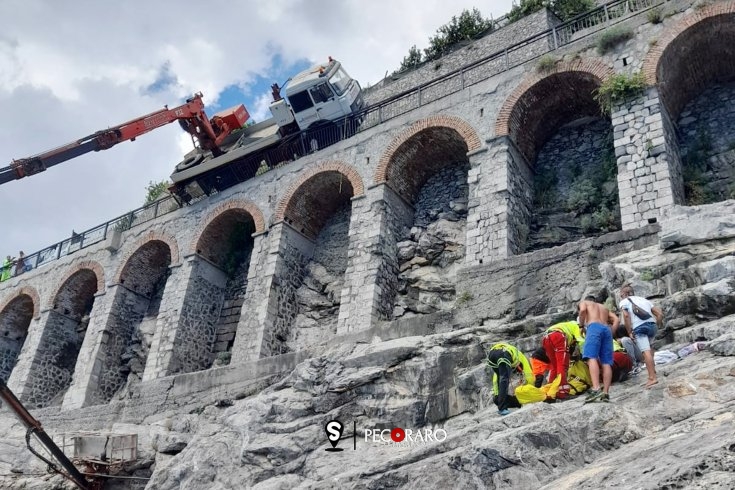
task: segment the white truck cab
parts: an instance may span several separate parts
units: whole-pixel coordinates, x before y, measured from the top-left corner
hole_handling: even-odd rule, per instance
[[[270,109],[278,125],[282,127],[295,121],[301,130],[330,121],[334,121],[354,113],[362,109],[364,104],[360,85],[345,72],[340,63],[330,57],[328,63],[317,65],[296,75],[288,81],[285,87],[285,92],[290,108],[283,99],[274,101],[271,105]]]

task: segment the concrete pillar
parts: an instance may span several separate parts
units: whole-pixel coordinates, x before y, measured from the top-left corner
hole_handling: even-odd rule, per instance
[[[298,306],[295,300],[296,291],[303,281],[305,267],[313,253],[314,243],[283,221],[273,225],[267,235],[256,235],[249,271],[248,285],[232,353],[232,362],[244,362],[287,352],[285,342],[288,337],[291,325],[298,312]]]
[[[651,86],[643,95],[613,107],[612,120],[614,131],[614,143],[618,169],[618,184],[622,225],[624,230],[639,228],[660,217],[663,212],[676,204],[684,204],[684,193],[680,155],[675,130],[665,108],[660,102],[657,88]]]
[[[353,203],[349,234],[350,238],[348,256],[348,261],[341,298],[337,334],[341,335],[370,328],[378,320],[392,319],[399,269],[396,246],[400,239],[401,229],[412,225],[414,211],[412,206],[386,184],[379,184],[368,189],[365,197],[353,199]]]
[[[525,248],[533,194],[533,181],[530,167],[509,136],[502,136],[487,141],[487,147],[468,154],[471,166],[468,174],[469,192],[465,265],[477,265],[502,259],[523,252]]]

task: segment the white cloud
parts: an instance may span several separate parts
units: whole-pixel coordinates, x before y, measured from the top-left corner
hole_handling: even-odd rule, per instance
[[[378,82],[386,72],[394,70],[413,43],[422,49],[439,26],[475,3],[464,0],[445,2],[438,0],[321,1],[281,0],[238,2],[215,0],[204,4],[189,0],[131,1],[114,3],[85,0],[58,2],[51,0],[8,0],[0,4],[4,24],[0,39],[0,103],[4,112],[0,122],[0,167],[9,164],[13,158],[27,157],[163,107],[176,105],[180,97],[203,90],[207,103],[213,103],[224,88],[236,84],[247,93],[256,76],[270,79],[276,54],[285,65],[302,59],[323,60],[330,55],[342,61],[349,72],[364,86]],[[175,123],[106,151],[85,155],[34,176],[0,186],[0,256],[21,250],[29,253],[69,236],[72,229],[82,231],[140,205],[148,182],[167,178],[191,142]],[[268,94],[253,94],[254,104],[249,108],[258,121],[267,117]],[[510,9],[511,0],[501,0],[480,9],[485,16],[498,16]],[[164,73],[170,79],[155,91],[148,90]]]

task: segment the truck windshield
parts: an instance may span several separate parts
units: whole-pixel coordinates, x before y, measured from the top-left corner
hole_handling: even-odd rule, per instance
[[[338,95],[343,95],[347,89],[351,81],[351,79],[341,67],[330,79],[330,83]]]

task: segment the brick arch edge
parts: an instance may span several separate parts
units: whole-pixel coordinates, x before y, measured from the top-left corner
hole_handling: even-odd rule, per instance
[[[550,70],[540,73],[535,73],[525,78],[521,83],[504,102],[499,112],[496,120],[494,132],[496,137],[501,136],[506,136],[510,134],[510,129],[511,117],[517,104],[526,93],[538,83],[549,76],[561,73],[574,72],[583,72],[591,74],[603,82],[615,73],[613,69],[599,60],[591,58],[579,58],[569,61],[560,61]]]
[[[246,211],[253,219],[255,226],[255,233],[261,233],[265,231],[265,220],[264,215],[258,206],[251,201],[244,199],[236,199],[221,204],[210,211],[198,227],[197,231],[188,246],[187,253],[192,254],[196,253],[198,243],[208,226],[222,214],[230,210],[238,209]]]
[[[353,167],[343,162],[337,161],[330,161],[317,164],[299,176],[297,180],[293,182],[279,202],[275,214],[275,222],[279,222],[284,220],[287,208],[294,196],[303,184],[318,174],[332,171],[340,173],[346,177],[352,186],[353,192],[353,197],[363,196],[365,191],[362,178],[357,170]]]
[[[26,295],[31,298],[33,305],[33,318],[36,319],[40,316],[40,298],[39,294],[35,288],[31,286],[23,286],[18,290],[16,291],[3,301],[0,304],[0,312],[4,311],[10,303],[22,295]]]
[[[48,298],[47,305],[48,308],[52,308],[55,300],[61,289],[72,276],[82,270],[87,269],[92,271],[95,275],[97,279],[97,293],[103,292],[105,289],[105,279],[104,268],[96,261],[87,260],[74,263],[64,276],[58,283],[52,295]]]
[[[169,248],[171,256],[171,266],[180,264],[180,256],[178,244],[175,238],[163,233],[150,231],[136,241],[125,253],[121,260],[117,271],[114,277],[113,284],[119,284],[122,273],[129,260],[138,249],[147,243],[153,241],[160,241],[165,243]]]
[[[665,30],[658,40],[655,46],[649,50],[644,60],[642,70],[648,84],[653,85],[657,84],[657,71],[659,63],[662,57],[671,43],[687,30],[704,20],[717,16],[735,13],[735,1],[721,3],[708,6],[690,14],[679,20],[676,24]]]
[[[481,148],[481,140],[476,130],[468,123],[459,117],[444,115],[436,115],[416,122],[396,136],[391,142],[381,156],[374,175],[374,184],[386,183],[387,179],[387,174],[389,165],[396,151],[407,141],[420,132],[430,128],[439,128],[441,127],[454,129],[464,140],[470,152]]]

